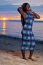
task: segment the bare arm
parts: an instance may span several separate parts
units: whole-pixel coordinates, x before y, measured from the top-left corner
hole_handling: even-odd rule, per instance
[[[25,13],[22,9],[22,7],[20,7],[19,6],[18,11],[25,19]]]
[[[40,16],[36,13],[33,11],[32,11],[31,7],[29,12],[28,10],[29,13],[33,15],[33,19],[40,19]]]
[[[33,19],[40,19],[40,16],[36,13],[31,10],[28,12],[33,15]],[[25,14],[26,14],[22,9],[22,7],[20,7],[19,6],[18,11],[25,19]]]
[[[33,18],[36,19],[40,19],[40,17],[37,13],[33,12],[32,11],[33,15]]]

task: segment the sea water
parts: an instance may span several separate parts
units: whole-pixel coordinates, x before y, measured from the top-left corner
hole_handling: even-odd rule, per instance
[[[14,37],[20,37],[21,38],[22,37],[21,33],[22,27],[21,21],[19,20],[7,20],[6,23],[6,27],[4,36],[5,35],[6,35]],[[32,29],[34,34],[35,39],[42,40],[43,40],[43,21],[35,21],[34,20]],[[4,32],[2,26],[3,21],[0,21],[0,34],[3,34]]]

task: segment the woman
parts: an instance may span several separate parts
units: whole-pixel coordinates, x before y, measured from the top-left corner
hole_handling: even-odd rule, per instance
[[[23,26],[22,33],[22,43],[21,50],[23,58],[23,59],[27,59],[25,57],[25,51],[30,50],[29,58],[28,59],[34,60],[32,57],[34,51],[35,45],[35,40],[34,35],[32,31],[32,27],[34,19],[39,19],[40,17],[37,13],[33,12],[29,4],[27,3],[23,3],[23,5],[22,6],[18,8],[18,11],[21,15],[21,21]]]

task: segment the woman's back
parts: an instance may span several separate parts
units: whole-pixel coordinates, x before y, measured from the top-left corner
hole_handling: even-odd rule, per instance
[[[21,21],[23,28],[25,24],[25,21],[22,15],[21,16]]]
[[[25,22],[24,29],[32,30],[33,18],[32,20],[33,16],[29,13],[26,13],[24,20]]]

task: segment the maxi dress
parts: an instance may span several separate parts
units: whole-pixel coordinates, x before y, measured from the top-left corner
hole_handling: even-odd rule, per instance
[[[21,32],[22,36],[22,41],[21,50],[22,50],[26,51],[24,50],[28,51],[26,50],[34,51],[35,45],[35,40],[34,35],[32,29],[33,23],[34,19],[33,21],[33,17],[30,13],[26,13],[24,20],[25,22],[25,26],[24,24],[23,28]]]

